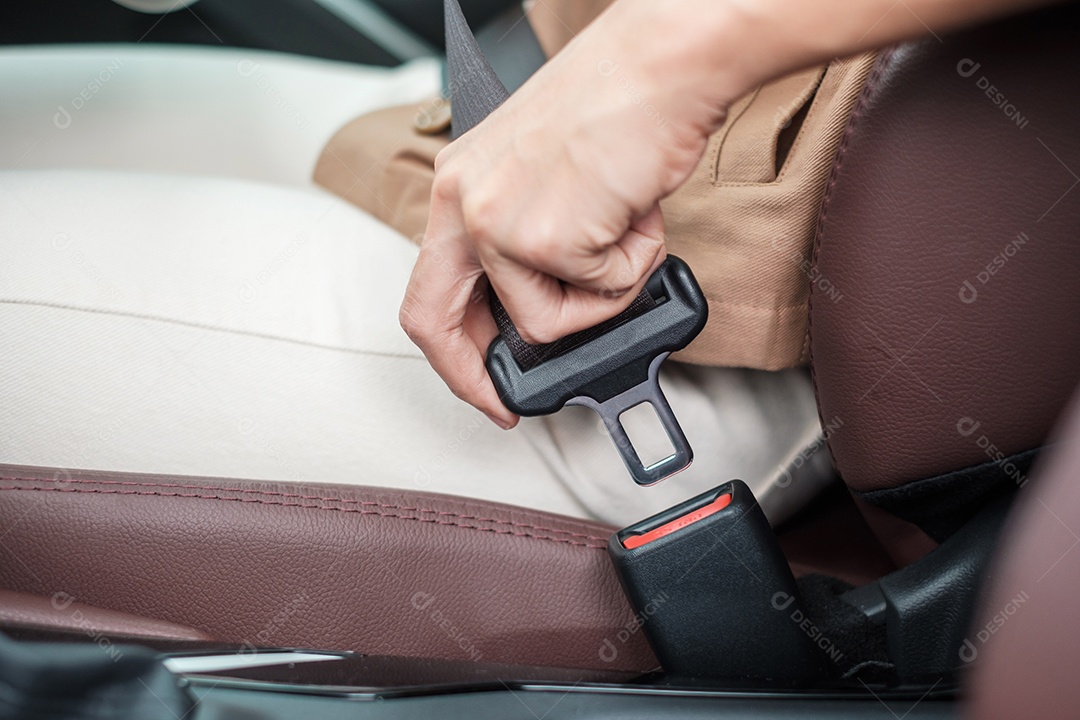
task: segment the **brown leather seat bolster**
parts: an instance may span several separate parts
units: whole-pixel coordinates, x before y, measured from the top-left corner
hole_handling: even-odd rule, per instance
[[[902,533],[884,529],[879,535],[895,559],[917,557],[1005,487],[1022,487],[1026,479],[1017,459],[1042,445],[1080,377],[1080,327],[1071,316],[1080,305],[1080,273],[1076,272],[1076,239],[1080,232],[1080,205],[1066,196],[1075,179],[1067,168],[1080,168],[1080,148],[1075,140],[1078,104],[1063,100],[1075,86],[1077,6],[1067,4],[935,39],[905,44],[880,58],[854,111],[836,160],[821,212],[811,293],[810,351],[822,424],[839,417],[844,426],[827,439],[838,471],[847,485],[907,527]],[[955,516],[926,519],[897,509],[899,493],[888,492],[922,480],[936,487],[905,490],[939,514],[948,501],[959,505]]]
[[[601,524],[486,502],[425,493],[352,486],[279,483],[0,466],[0,527],[10,531],[0,542],[0,587],[50,597],[59,591],[83,603],[187,626],[225,642],[357,650],[368,653],[631,670],[649,670],[657,664],[639,632],[619,632],[635,625],[605,552],[611,528]],[[608,640],[618,652],[603,654]]]
[[[24,628],[39,629],[85,636],[94,642],[111,644],[127,640],[158,639],[193,641],[214,641],[213,637],[203,632],[178,624],[82,604],[61,590],[48,597],[0,589],[0,627],[7,629]]]
[[[978,613],[960,650],[960,658],[971,672],[967,676],[970,701],[965,717],[989,720],[1022,717],[1046,719],[1075,718],[1080,707],[1080,685],[1076,681],[1076,658],[1080,650],[1080,603],[1076,603],[1080,579],[1080,482],[1080,396],[1077,392],[1054,434],[1055,444],[1039,462],[1031,482],[1018,493],[1017,502],[1004,529],[987,588],[983,589]]]

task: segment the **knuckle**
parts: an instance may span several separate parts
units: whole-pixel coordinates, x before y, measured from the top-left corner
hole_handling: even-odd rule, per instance
[[[432,185],[432,203],[453,203],[459,201],[462,176],[456,163],[448,163],[441,167],[437,165]]]
[[[445,146],[437,152],[434,161],[434,170],[438,173],[444,170],[447,164],[452,162],[456,153],[456,147],[454,143]]]
[[[531,319],[527,319],[521,324],[516,326],[519,334],[526,343],[533,344],[546,344],[558,340],[561,336],[555,332],[552,328],[548,327],[543,324]]]
[[[522,259],[534,268],[547,267],[561,254],[562,249],[559,236],[552,226],[544,224],[520,233],[514,240]]]
[[[437,174],[432,184],[431,197],[431,201],[433,205],[447,204],[452,204],[458,199],[458,184],[457,177],[444,173]]]
[[[591,286],[599,287],[610,294],[617,295],[632,287],[633,280],[628,273],[610,273],[609,268],[609,263],[606,256],[593,257],[590,262],[584,264],[580,272],[580,279]]]
[[[466,232],[476,245],[492,245],[498,240],[498,230],[501,208],[497,198],[493,195],[478,192],[473,194],[462,202],[462,217]]]
[[[401,328],[411,340],[420,347],[425,343],[430,334],[425,312],[419,302],[414,299],[406,298],[399,310],[398,318]]]
[[[596,280],[603,285],[603,289],[607,292],[610,297],[619,297],[626,294],[635,288],[641,276],[626,270],[608,276],[602,276]]]

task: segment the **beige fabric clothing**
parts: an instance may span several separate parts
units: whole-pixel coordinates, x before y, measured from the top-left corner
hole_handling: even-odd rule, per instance
[[[670,251],[686,260],[696,274],[710,303],[710,316],[706,329],[678,358],[688,362],[715,365],[777,369],[805,363],[809,289],[814,282],[827,294],[836,292],[827,279],[815,275],[809,260],[823,194],[844,129],[876,56],[867,54],[832,63],[822,76],[820,68],[797,73],[764,86],[734,104],[723,127],[712,136],[702,162],[683,187],[662,202]],[[809,100],[810,104],[784,159],[776,151],[782,133]]]
[[[809,287],[816,282],[827,297],[840,301],[839,292],[811,269],[810,253],[823,191],[842,133],[877,54],[867,53],[823,67],[812,68],[765,85],[733,104],[724,125],[712,137],[702,161],[688,182],[662,203],[670,251],[690,263],[710,303],[708,326],[690,347],[674,356],[683,361],[707,365],[779,369],[805,362]],[[527,0],[525,6],[531,27],[548,57],[556,53],[611,4],[611,0]],[[401,209],[403,217],[420,215],[419,209]],[[388,194],[401,197],[402,191],[388,190]]]
[[[706,153],[688,181],[661,203],[665,218],[668,250],[689,262],[709,302],[710,316],[704,332],[676,359],[702,365],[775,369],[797,366],[805,362],[809,288],[814,283],[837,302],[843,297],[810,267],[810,253],[823,192],[843,130],[875,58],[872,53],[799,72],[763,86],[732,105],[725,123],[710,139]],[[432,104],[379,110],[348,123],[330,141],[315,167],[315,181],[418,241],[425,230],[436,153],[449,142],[447,135],[415,131],[415,117],[432,118]],[[532,12],[540,13],[547,3],[537,3]]]

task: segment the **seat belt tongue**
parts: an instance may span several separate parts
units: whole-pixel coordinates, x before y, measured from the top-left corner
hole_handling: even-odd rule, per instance
[[[633,479],[640,485],[651,485],[690,466],[693,452],[658,383],[659,367],[670,353],[686,347],[706,324],[708,303],[686,263],[670,255],[645,285],[651,307],[641,312],[624,313],[608,322],[543,346],[529,346],[531,352],[514,351],[510,343],[521,344],[511,326],[489,346],[486,365],[494,385],[506,407],[522,416],[536,416],[554,413],[566,405],[585,405],[599,414]],[[621,416],[625,411],[648,402],[663,426],[674,451],[670,456],[645,467],[623,427]],[[492,308],[498,318],[502,308]]]
[[[585,394],[567,400],[567,405],[579,405],[588,407],[598,413],[635,482],[643,486],[652,485],[688,467],[693,461],[693,451],[658,382],[659,367],[670,353],[664,352],[656,357],[649,365],[648,379],[603,402],[598,402]],[[673,454],[646,467],[642,462],[620,419],[624,412],[643,403],[648,403],[654,410],[674,450]]]

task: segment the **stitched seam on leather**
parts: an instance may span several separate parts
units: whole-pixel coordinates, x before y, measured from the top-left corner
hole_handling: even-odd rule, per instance
[[[255,494],[265,496],[292,498],[378,507],[389,509],[434,514],[524,528],[601,541],[606,541],[603,537],[580,533],[527,523],[521,523],[475,515],[469,515],[448,511],[420,507],[319,495],[308,495],[276,491],[171,483],[155,483],[140,481],[128,481],[73,479],[63,481],[68,483],[133,486],[153,488],[169,488],[202,490],[233,493]],[[19,482],[41,482],[25,478],[7,478]]]
[[[64,484],[76,483],[89,484],[113,484],[135,486],[192,489],[226,492],[260,493],[265,495],[336,501],[351,504],[364,504],[372,501],[361,501],[325,496],[251,489],[229,488],[220,486],[157,482],[146,480],[137,480],[127,481],[84,478],[63,479]],[[446,511],[440,511],[389,504],[383,504],[379,506],[396,509],[430,512],[443,512],[465,519],[480,519],[502,524],[516,524],[511,521],[497,520],[480,515],[474,516]],[[579,533],[523,523],[516,523],[518,526],[537,529],[600,541],[607,543],[607,535],[594,535],[590,533]],[[0,471],[0,481],[40,483],[62,482],[54,479],[23,477],[7,474]],[[467,508],[490,509],[491,505],[480,502],[472,502],[467,498],[452,498],[456,506]],[[589,521],[567,517],[562,521],[578,527],[589,525]],[[274,481],[261,481],[254,479],[239,479],[250,484],[261,482],[269,484]]]
[[[459,515],[455,513],[402,506],[315,496],[237,490],[229,492],[251,492],[267,495],[283,495],[305,499],[316,499],[328,502],[340,502],[376,506],[381,508],[434,513],[438,515],[447,515],[460,519],[471,519],[558,534],[584,538],[605,543],[601,546],[560,538],[555,538],[524,532],[517,532],[435,519],[429,519],[379,511],[269,500],[188,493],[148,491],[7,486],[0,486],[0,490],[22,490],[52,492],[63,492],[180,497],[221,500],[336,511],[395,518],[442,525],[448,525],[500,534],[529,537],[574,545],[599,549],[606,547],[606,539],[598,537],[539,526],[474,516]],[[35,480],[19,478],[6,478],[10,481],[21,482],[40,482]],[[190,489],[220,490],[220,488],[194,486]],[[168,485],[138,484],[144,487],[173,487]]]
[[[876,89],[896,50],[893,46],[883,51],[875,65],[853,110],[842,138],[823,196],[821,211],[816,228],[811,261],[811,268],[817,268],[820,250],[824,241],[826,220],[843,161],[849,146],[850,140],[871,96]],[[806,343],[807,357],[818,416],[822,427],[827,425],[822,413],[819,389],[812,348],[812,342],[814,286],[812,282],[807,301],[807,328]],[[825,445],[829,445],[828,438]]]
[[[120,481],[74,479],[64,481],[65,484],[88,484],[134,486],[149,488],[168,488],[202,490],[233,493],[255,494],[265,496],[292,498],[377,507],[388,509],[432,514],[504,525],[605,542],[607,538],[584,533],[579,533],[545,526],[486,517],[418,507],[318,495],[309,495],[252,489],[234,488],[225,488],[213,486],[170,483],[154,483],[135,481]],[[49,482],[30,478],[8,477],[2,479],[15,482]]]

